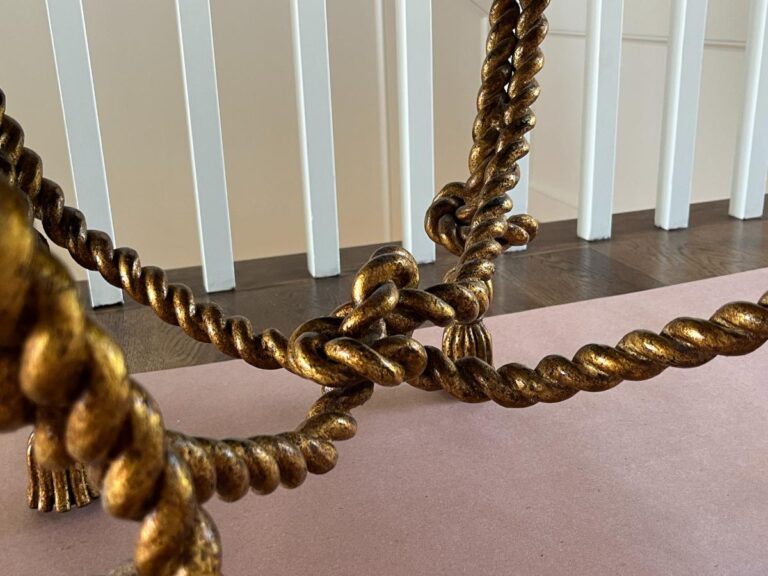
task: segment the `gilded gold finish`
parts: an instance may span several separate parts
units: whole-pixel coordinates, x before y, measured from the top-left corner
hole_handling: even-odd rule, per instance
[[[175,574],[185,570],[192,574],[219,574],[220,548],[214,525],[197,504],[190,471],[165,438],[162,417],[149,395],[127,376],[122,354],[108,337],[85,316],[78,302],[76,288],[62,265],[38,245],[28,220],[28,203],[21,194],[0,181],[0,251],[3,255],[3,265],[0,269],[0,350],[2,414],[0,429],[6,430],[34,422],[30,462],[41,481],[30,489],[47,503],[51,497],[42,493],[64,488],[64,480],[49,485],[41,469],[50,470],[53,478],[72,470],[83,474],[75,462],[91,466],[92,477],[99,478],[105,503],[120,502],[123,506],[106,506],[117,516],[143,521],[135,558],[139,575]],[[85,495],[74,482],[75,498]],[[56,503],[63,503],[67,497],[58,493]]]
[[[79,508],[88,505],[95,498],[99,496],[98,490],[89,482],[85,466],[78,462],[73,463],[60,470],[48,470],[38,465],[33,451],[34,437],[34,432],[29,436],[27,451],[27,475],[28,479],[27,498],[29,507],[45,512],[53,510],[57,512],[68,512],[74,504]]]
[[[540,46],[546,35],[549,26],[543,14],[550,0],[497,0],[492,3],[489,16],[490,30],[486,45],[486,58],[481,71],[482,84],[477,99],[477,115],[473,127],[473,145],[469,158],[470,178],[465,182],[449,183],[437,194],[427,213],[425,224],[427,232],[433,240],[461,258],[462,271],[457,274],[459,280],[471,271],[471,262],[490,261],[508,247],[523,245],[535,236],[538,224],[528,215],[505,217],[512,207],[506,192],[516,186],[520,176],[517,162],[529,152],[525,136],[536,124],[531,107],[541,93],[535,76],[542,67],[544,61]],[[483,268],[471,276],[491,277]]]
[[[406,250],[392,246],[377,250],[355,276],[350,301],[325,316],[304,322],[288,338],[272,328],[257,334],[246,317],[225,315],[215,302],[197,302],[188,286],[168,283],[164,270],[142,265],[136,251],[116,247],[105,233],[88,229],[82,212],[66,206],[60,186],[42,176],[41,158],[25,146],[22,128],[5,113],[4,95],[0,91],[0,174],[27,196],[28,202],[3,182],[0,188],[0,430],[35,423],[29,449],[30,504],[44,510],[84,504],[94,495],[84,471],[87,465],[91,484],[101,487],[103,505],[113,515],[143,522],[133,566],[138,574],[219,574],[220,548],[214,524],[199,505],[216,493],[225,501],[236,501],[252,490],[266,495],[281,485],[297,487],[309,473],[322,474],[334,468],[338,456],[333,442],[352,438],[357,426],[349,412],[369,399],[374,385],[395,386],[405,382],[424,390],[445,390],[463,402],[493,401],[505,407],[527,407],[540,402],[562,402],[580,391],[605,391],[625,380],[648,380],[669,367],[696,367],[718,356],[751,353],[768,339],[768,293],[757,303],[727,303],[708,320],[678,318],[667,324],[659,334],[642,330],[630,331],[615,347],[593,344],[581,348],[572,359],[548,355],[533,369],[515,363],[493,368],[491,336],[482,321],[493,299],[494,260],[510,246],[524,245],[537,235],[537,222],[528,215],[507,216],[513,206],[507,192],[519,181],[518,161],[528,153],[526,135],[536,123],[531,107],[540,94],[535,76],[544,64],[540,46],[547,33],[546,0],[495,0],[490,10],[490,26],[466,182],[447,184],[435,197],[424,224],[430,237],[460,258],[441,284],[420,289],[418,264]],[[86,269],[98,271],[105,279],[196,340],[213,343],[220,351],[262,369],[283,368],[324,386],[324,393],[294,432],[236,440],[197,439],[164,429],[159,409],[143,389],[128,377],[120,350],[81,310],[73,284],[59,263],[43,249],[31,227],[33,217],[42,221],[46,234]],[[420,344],[412,332],[427,321],[446,328],[441,349]]]
[[[220,547],[214,523],[198,505],[217,493],[225,501],[239,500],[251,489],[266,495],[282,484],[290,488],[302,484],[308,473],[323,474],[334,468],[338,456],[333,442],[352,438],[358,428],[349,411],[369,400],[374,386],[368,382],[329,391],[313,404],[304,420],[293,432],[238,440],[214,440],[165,431],[159,409],[143,388],[128,378],[121,350],[84,314],[77,297],[76,288],[63,267],[38,242],[29,222],[27,199],[0,179],[0,250],[5,257],[0,272],[0,300],[0,430],[10,430],[32,422],[36,431],[30,436],[27,455],[30,506],[45,510],[68,511],[72,502],[82,507],[97,493],[86,476],[85,466],[103,493],[103,506],[114,516],[143,522],[134,560],[136,572],[141,575],[178,574],[220,574]]]

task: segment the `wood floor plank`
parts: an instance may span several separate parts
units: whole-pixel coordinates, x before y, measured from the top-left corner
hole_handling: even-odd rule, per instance
[[[180,328],[165,323],[158,319],[150,309],[142,307],[96,313],[96,319],[108,332],[114,336],[123,349],[129,372],[134,373],[211,363],[229,359],[209,344],[196,341],[184,334]]]
[[[548,306],[644,290],[664,286],[659,281],[595,250],[590,246],[581,246],[576,248],[555,251],[507,261],[497,269],[497,279],[494,284],[495,288],[493,313],[504,313],[538,307]],[[516,306],[509,301],[510,294],[524,293],[536,305]]]
[[[667,285],[724,275],[768,266],[768,223],[761,221],[752,222],[732,221],[719,224],[714,224],[684,231],[659,232],[652,242],[643,237],[613,240],[595,245],[594,249]]]

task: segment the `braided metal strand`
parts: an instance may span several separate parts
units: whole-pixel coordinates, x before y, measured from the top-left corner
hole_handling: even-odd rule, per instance
[[[490,30],[486,46],[487,54],[481,73],[482,82],[477,101],[478,112],[473,128],[473,145],[469,159],[470,176],[466,183],[448,183],[436,196],[427,212],[425,223],[426,230],[431,239],[459,257],[468,243],[467,236],[473,228],[477,210],[490,196],[503,194],[514,187],[519,179],[519,170],[516,163],[529,152],[524,135],[534,126],[535,118],[529,109],[539,94],[534,78],[544,61],[539,46],[547,33],[547,23],[543,14],[549,0],[530,0],[522,2],[505,0],[495,0],[489,12]],[[524,245],[534,238],[538,229],[538,223],[529,215],[516,215],[506,219],[496,236],[504,248]],[[511,201],[507,198],[500,215],[511,211]],[[490,180],[496,180],[492,186],[488,186]]]
[[[422,345],[406,332],[367,342],[344,335],[343,326],[351,319],[362,322],[354,313],[363,310],[365,323],[372,325],[380,319],[389,327],[411,327],[427,318],[437,322],[461,316],[448,303],[431,292],[421,292],[402,283],[402,276],[417,278],[417,265],[407,252],[399,248],[381,249],[357,275],[353,289],[354,301],[340,308],[340,316],[312,321],[297,331],[313,345],[301,348],[301,362],[296,362],[295,372],[324,385],[345,386],[368,380],[391,387],[405,381],[426,391],[444,389],[460,400],[467,402],[494,401],[506,407],[526,407],[541,402],[562,402],[580,391],[601,391],[610,389],[624,380],[643,380],[652,378],[668,367],[690,368],[702,365],[719,355],[742,355],[754,351],[768,339],[768,292],[758,303],[734,302],[721,307],[709,320],[678,318],[668,323],[659,334],[644,330],[631,331],[614,347],[590,344],[580,349],[571,361],[561,356],[547,356],[533,369],[514,363],[497,368],[477,357],[465,357],[454,361],[441,349]],[[379,305],[379,314],[369,312],[367,302],[378,299],[383,291],[387,291],[389,306]],[[414,294],[426,294],[435,299],[429,304],[408,302]],[[486,345],[482,333],[474,336],[479,345]],[[292,354],[297,347],[293,343],[288,347]],[[394,262],[399,262],[396,274]],[[454,289],[462,284],[450,284]]]
[[[24,137],[22,129],[16,121],[4,113],[4,95],[0,90],[0,160],[0,172],[27,194],[32,203],[36,217],[40,218],[46,232],[53,242],[67,249],[78,264],[90,270],[98,270],[109,283],[124,290],[137,302],[151,307],[157,316],[169,323],[179,326],[187,335],[201,342],[211,342],[222,352],[264,369],[276,369],[285,365],[287,340],[279,331],[271,329],[256,334],[249,320],[239,316],[226,317],[218,304],[206,302],[196,302],[192,291],[185,285],[168,283],[165,271],[157,267],[142,266],[138,254],[130,248],[114,248],[111,238],[102,232],[88,229],[83,214],[78,210],[64,205],[64,194],[57,184],[42,177],[42,162],[38,155],[23,145]]]
[[[427,389],[443,388],[460,400],[468,402],[491,400],[507,407],[526,407],[541,402],[561,402],[581,391],[597,392],[611,389],[625,380],[646,380],[654,377],[669,367],[688,368],[700,366],[719,355],[731,356],[747,354],[762,346],[768,338],[768,292],[757,303],[733,302],[721,307],[710,319],[678,318],[667,324],[659,334],[644,330],[636,330],[625,335],[615,347],[593,344],[582,347],[571,360],[558,356],[547,356],[533,369],[514,363],[501,366],[498,370],[476,358],[464,358],[454,363],[439,349],[427,346],[428,366],[424,373],[411,384]]]
[[[73,488],[87,490],[88,482],[81,462],[89,464],[89,477],[103,488],[103,506],[114,516],[143,521],[133,565],[139,575],[179,574],[206,575],[220,574],[221,552],[214,524],[198,505],[216,493],[227,502],[244,497],[249,487],[266,495],[282,484],[291,488],[301,485],[308,473],[323,474],[334,468],[338,456],[333,442],[353,438],[358,425],[348,412],[370,399],[374,385],[368,382],[327,392],[311,406],[304,421],[293,432],[231,441],[195,438],[164,430],[159,409],[146,391],[127,377],[123,356],[112,341],[82,313],[75,287],[61,264],[40,246],[28,223],[26,199],[0,181],[0,252],[9,255],[0,271],[0,318],[0,429],[11,429],[32,421],[36,426],[28,450],[28,464],[33,473],[30,490],[38,500],[46,501],[66,484],[57,481],[67,467],[75,473]]]
[[[503,128],[497,141],[495,153],[485,166],[484,183],[480,193],[480,205],[474,214],[456,274],[456,279],[490,280],[494,267],[487,265],[509,247],[510,225],[505,215],[512,207],[512,203],[506,192],[514,187],[519,179],[518,161],[528,153],[526,134],[535,126],[535,116],[530,108],[538,97],[540,90],[535,76],[543,66],[543,56],[539,47],[546,36],[548,25],[543,13],[549,0],[530,0],[524,3],[515,31],[519,43],[512,57],[515,73],[510,77],[509,90],[510,105],[505,111]]]
[[[459,210],[459,219],[469,224],[470,219],[461,218],[462,213],[471,216],[478,205],[480,192],[485,180],[485,167],[495,154],[496,143],[503,128],[504,114],[511,104],[506,88],[515,72],[511,59],[519,43],[515,31],[519,21],[521,10],[517,0],[498,0],[493,3],[489,12],[489,32],[486,44],[486,57],[481,69],[481,85],[477,98],[477,114],[472,128],[473,144],[469,156],[469,165],[470,179],[466,182],[463,196],[468,204]]]
[[[325,474],[334,468],[337,461],[337,452],[333,442],[351,439],[357,431],[356,421],[348,412],[369,400],[373,391],[372,383],[363,383],[355,386],[329,391],[313,404],[304,420],[295,431],[272,436],[257,436],[245,439],[215,439],[190,437],[176,432],[168,432],[171,444],[190,466],[198,500],[205,503],[215,492],[224,501],[233,502],[245,496],[250,488],[258,494],[270,494],[281,484],[288,488],[295,488],[303,483],[308,473]]]
[[[549,0],[498,1],[492,5],[489,16],[490,29],[487,45],[487,56],[482,71],[482,83],[478,99],[478,112],[473,131],[474,145],[470,154],[470,179],[464,184],[449,184],[437,194],[425,217],[425,228],[432,239],[460,257],[459,264],[445,277],[448,282],[469,280],[485,283],[488,301],[492,298],[492,278],[496,268],[492,261],[512,245],[523,246],[534,238],[538,230],[538,223],[528,215],[506,216],[513,207],[507,192],[516,186],[520,176],[518,162],[528,153],[527,132],[533,128],[536,120],[531,108],[540,91],[535,77],[544,63],[540,47],[549,26],[543,14]],[[470,323],[457,323],[445,330],[442,349],[454,360],[466,357],[476,357],[490,364],[493,360],[491,337],[483,323],[482,316]]]
[[[305,346],[311,346],[312,324],[307,322],[293,334],[289,342],[278,330],[268,329],[256,335],[250,320],[241,316],[225,316],[220,306],[211,302],[197,303],[191,290],[182,284],[168,284],[166,273],[160,268],[141,265],[138,254],[130,248],[114,248],[111,239],[102,232],[88,229],[83,213],[64,204],[63,193],[58,185],[42,176],[42,162],[37,154],[23,146],[23,132],[17,122],[5,113],[0,91],[0,173],[4,170],[10,181],[22,189],[30,199],[36,216],[42,220],[45,231],[54,243],[67,249],[76,261],[87,269],[99,271],[108,282],[125,290],[134,300],[150,307],[162,320],[180,327],[185,333],[199,341],[212,343],[222,352],[264,369],[286,368],[306,377],[306,371],[299,367]],[[382,291],[378,295],[392,307],[381,310],[369,303],[359,310],[344,309],[354,317],[344,324],[342,335],[360,338],[372,323],[361,319],[366,315],[390,312],[387,317],[389,332],[393,334],[409,333],[427,320],[444,327],[455,321],[469,323],[481,317],[486,311],[490,301],[488,288],[485,283],[471,280],[437,285],[425,290],[418,290],[418,270],[411,255],[399,248],[386,248],[376,252],[359,273],[353,308],[360,306],[368,299],[367,289],[388,274],[393,275],[388,298]],[[341,373],[334,384],[332,376],[322,381],[325,385],[343,385],[346,381]],[[393,288],[402,288],[395,302],[391,298]]]
[[[581,389],[598,389],[600,385],[587,381],[591,378],[601,382],[605,377],[596,368],[578,360],[591,357],[587,352],[597,350],[609,356],[598,357],[596,366],[605,365],[612,369],[612,380],[622,375],[631,359],[642,366],[662,362],[663,357],[646,359],[641,352],[626,351],[621,363],[607,362],[616,355],[604,347],[589,346],[573,361],[581,368],[558,371],[560,365],[568,366],[568,360],[549,356],[533,371],[512,364],[494,371],[489,364],[475,358],[466,358],[455,363],[443,353],[430,347],[424,347],[408,336],[412,330],[426,320],[442,326],[457,322],[470,324],[483,314],[489,303],[488,284],[472,280],[462,280],[432,287],[425,291],[418,290],[418,270],[411,256],[398,247],[379,250],[356,276],[352,302],[340,308],[334,316],[310,321],[297,330],[282,350],[281,363],[294,372],[324,385],[344,387],[368,380],[393,386],[405,380],[425,389],[444,388],[460,399],[476,402],[490,398],[504,405],[527,406],[539,401],[563,400]],[[205,317],[189,315],[189,323],[197,321],[210,330],[212,341],[225,349],[248,350],[247,346],[235,347],[227,340],[237,333],[230,327],[238,324],[228,319],[204,323]],[[381,321],[385,323],[385,330],[368,342],[359,339],[361,334]],[[150,275],[136,277],[123,268],[127,284],[136,286]],[[83,235],[79,231],[65,246],[78,246],[74,240]],[[643,372],[643,377],[650,377],[660,370],[658,364],[652,372]],[[645,333],[637,333],[626,341],[635,341]],[[737,353],[722,347],[717,353]]]
[[[36,246],[37,241],[28,223],[28,206],[23,196],[0,181],[0,248],[4,261],[0,271],[0,400],[0,429],[7,430],[34,421],[33,455],[42,467],[60,470],[76,461],[90,465],[91,475],[100,484],[105,508],[115,516],[143,522],[134,560],[139,575],[150,576],[177,574],[212,575],[220,574],[221,553],[215,525],[196,502],[190,470],[166,441],[162,418],[152,398],[137,384],[128,378],[122,354],[113,342],[85,316],[79,304],[76,289],[61,263]]]

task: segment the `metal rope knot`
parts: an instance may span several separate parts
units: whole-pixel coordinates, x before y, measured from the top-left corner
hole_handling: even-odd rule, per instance
[[[312,320],[299,326],[288,341],[288,369],[299,375],[322,385],[334,388],[351,386],[363,382],[372,382],[387,386],[395,386],[420,374],[426,366],[426,353],[422,345],[409,336],[401,335],[384,336],[376,339],[361,339],[343,335],[341,327],[345,319],[337,317],[325,317]]]
[[[426,353],[421,345],[410,337],[413,330],[428,319],[441,326],[451,325],[457,315],[453,307],[435,294],[418,289],[419,275],[417,263],[409,253],[400,247],[388,246],[376,251],[355,277],[352,290],[352,300],[336,309],[332,316],[311,320],[298,327],[288,341],[288,368],[301,376],[330,387],[343,387],[366,381],[393,386],[419,375],[426,367]],[[460,288],[453,291],[464,310],[469,305],[471,312],[477,310],[472,294]]]
[[[447,185],[436,195],[426,214],[424,227],[431,240],[458,256],[466,253],[468,240],[477,233],[477,225],[472,223],[479,210],[498,212],[498,219],[493,228],[493,239],[497,241],[503,251],[513,246],[524,246],[534,239],[538,231],[538,223],[532,216],[525,214],[505,216],[513,208],[512,201],[503,191],[501,196],[491,199],[494,203],[490,207],[470,198],[469,186],[459,182],[455,182]],[[508,190],[514,187],[519,179],[519,168],[516,164],[508,169],[508,173],[492,181],[489,188],[495,187],[499,189]],[[516,156],[521,157],[528,153],[526,143],[524,149],[516,151]]]

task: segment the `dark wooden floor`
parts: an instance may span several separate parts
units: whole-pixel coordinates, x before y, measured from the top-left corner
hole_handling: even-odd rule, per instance
[[[494,304],[490,314],[499,314],[625,293],[734,273],[768,266],[768,220],[737,221],[728,217],[726,201],[693,205],[690,228],[668,233],[653,227],[653,211],[615,215],[613,240],[589,243],[577,239],[575,220],[543,224],[540,235],[526,251],[506,254],[497,261]],[[257,329],[274,327],[287,334],[304,320],[325,314],[348,299],[353,274],[376,247],[369,246],[342,250],[342,275],[336,278],[312,279],[307,272],[305,254],[236,263],[238,290],[211,295],[229,313],[250,317]],[[206,363],[227,359],[210,345],[192,341],[176,327],[164,324],[149,310],[131,301],[122,306],[98,309],[92,313],[118,340],[125,350],[130,370],[137,372]],[[439,251],[437,263],[421,267],[422,287],[438,283],[455,260],[447,252]],[[172,270],[170,280],[190,285],[201,299],[207,298],[202,287],[200,268]]]

